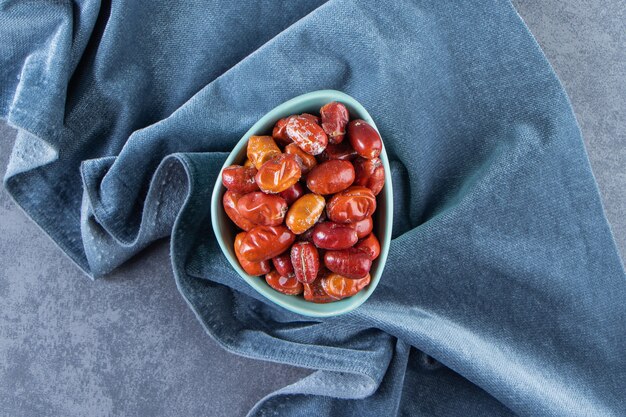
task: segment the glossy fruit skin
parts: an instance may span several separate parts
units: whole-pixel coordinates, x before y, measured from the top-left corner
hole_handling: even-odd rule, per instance
[[[260,192],[254,192],[243,195],[237,203],[237,210],[242,217],[256,225],[275,226],[282,224],[288,209],[287,202],[281,197],[277,195],[271,195]]]
[[[348,225],[340,224],[326,221],[328,222],[319,223],[314,227],[312,235],[314,243],[318,248],[332,250],[338,250],[347,249],[355,245],[358,240],[357,233],[354,228]]]
[[[295,240],[295,235],[283,225],[279,226],[257,226],[249,231],[241,242],[240,251],[242,258],[251,262],[258,262],[270,259],[286,251]]]
[[[337,102],[332,102],[323,106],[320,110],[322,127],[328,136],[330,143],[337,144],[342,142],[346,133],[346,129],[349,119],[349,113],[345,105]]]
[[[365,158],[360,157],[353,161],[356,176],[354,184],[366,187],[370,189],[374,195],[378,195],[384,186],[385,180],[385,172],[380,158],[365,159]]]
[[[296,279],[300,282],[305,283],[311,283],[317,278],[318,270],[319,272],[320,263],[318,251],[314,244],[307,242],[296,242],[291,249],[291,260],[295,274]]]
[[[355,229],[357,233],[357,237],[360,239],[363,239],[371,233],[373,229],[373,220],[371,216],[357,222],[351,224]]]
[[[230,219],[234,222],[236,226],[245,231],[249,231],[256,226],[254,223],[243,217],[241,215],[237,207],[237,203],[243,195],[227,190],[223,197],[223,206],[226,213]]]
[[[294,269],[291,260],[291,254],[290,250],[289,250],[281,254],[272,258],[272,262],[276,270],[281,276],[288,277],[294,276]]]
[[[318,303],[327,303],[339,300],[339,299],[326,293],[322,285],[322,280],[324,276],[328,274],[328,271],[320,271],[319,273],[320,277],[311,283],[309,284],[303,284],[304,290],[304,299],[311,302]]]
[[[269,261],[266,260],[258,262],[252,262],[247,260],[242,256],[240,251],[241,245],[244,239],[247,234],[246,232],[242,232],[236,235],[234,245],[234,249],[235,253],[240,265],[244,271],[250,275],[257,276],[263,275],[268,273],[271,269]]]
[[[376,208],[376,198],[369,188],[358,186],[351,186],[346,190],[333,196],[327,203],[327,215],[330,220],[337,223],[354,223],[372,215]]]
[[[285,221],[286,226],[294,233],[298,235],[304,233],[314,225],[324,211],[325,204],[325,200],[322,196],[312,193],[304,195],[294,202],[289,209],[286,216]]]
[[[264,277],[269,286],[284,294],[295,295],[304,293],[304,300],[319,303],[331,302],[355,295],[371,282],[369,271],[374,260],[380,256],[380,243],[373,232],[373,214],[377,205],[376,197],[385,186],[385,171],[379,156],[382,151],[382,141],[376,129],[362,120],[350,120],[349,112],[343,104],[331,101],[320,109],[320,117],[306,113],[288,116],[277,121],[270,136],[251,136],[247,148],[247,157],[243,166],[229,166],[222,171],[222,182],[227,189],[222,201],[225,212],[237,227],[246,230],[235,237],[235,252],[241,266],[249,274]]]
[[[338,159],[341,160],[354,160],[358,155],[352,147],[348,141],[344,141],[338,144],[333,144],[329,143],[325,150],[320,154],[319,158],[323,161]]]
[[[247,147],[247,156],[258,170],[268,161],[281,154],[280,148],[279,148],[274,140],[271,136],[250,136]]]
[[[315,115],[307,113],[303,113],[299,116],[306,118],[319,125],[321,125],[321,118]]]
[[[322,163],[313,168],[307,177],[307,186],[312,192],[324,195],[334,194],[342,191],[348,188],[354,182],[355,176],[355,171],[351,162],[339,160],[332,160]]]
[[[291,154],[295,156],[298,162],[301,169],[302,174],[305,175],[309,173],[317,164],[315,156],[309,154],[303,151],[299,146],[294,143],[289,143],[285,148],[285,153]]]
[[[277,121],[274,127],[272,132],[272,136],[276,142],[282,145],[286,145],[292,142],[290,138],[288,137],[285,129],[288,121],[290,117],[286,117],[281,119]]]
[[[362,278],[369,273],[372,262],[368,253],[359,250],[351,247],[350,249],[334,251],[327,251],[324,256],[324,265],[331,271],[351,279],[357,279]]]
[[[300,295],[303,291],[303,284],[297,281],[293,276],[290,277],[282,276],[278,271],[274,270],[267,274],[265,278],[267,283],[275,290],[287,295]]]
[[[371,159],[379,156],[382,150],[382,141],[377,131],[365,121],[357,118],[349,123],[347,132],[350,143],[356,152],[362,157],[367,159]]]
[[[286,129],[287,124],[290,118],[294,117],[293,115],[288,117],[283,118],[277,121],[274,127],[272,132],[272,136],[276,142],[284,146],[292,142],[292,141],[287,134]],[[321,119],[314,115],[306,113],[300,114],[300,116],[308,119],[317,124],[321,124]]]
[[[289,138],[295,143],[305,152],[312,155],[318,155],[325,149],[328,143],[328,138],[322,127],[307,117],[299,116],[294,116],[289,119],[286,127],[286,131]]]
[[[330,296],[339,299],[347,298],[356,294],[368,285],[370,284],[371,278],[369,274],[362,278],[358,279],[350,279],[339,274],[331,273],[321,279],[321,285],[325,292]]]
[[[277,194],[281,197],[286,201],[288,205],[291,205],[299,198],[304,194],[305,190],[300,182],[296,182],[295,184],[283,191]]]
[[[380,244],[376,236],[372,233],[371,233],[356,244],[355,248],[368,254],[368,255],[372,261],[378,257],[380,253]]]
[[[222,184],[229,190],[238,193],[243,194],[255,191],[258,191],[259,187],[255,181],[255,176],[257,172],[256,168],[252,167],[245,167],[237,165],[232,165],[223,169],[222,174]]]
[[[286,154],[280,154],[263,165],[258,171],[255,178],[257,184],[261,190],[267,193],[279,193],[287,189],[296,183],[301,178],[301,171],[294,155]]]

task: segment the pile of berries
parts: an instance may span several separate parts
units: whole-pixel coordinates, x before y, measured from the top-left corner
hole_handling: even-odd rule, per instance
[[[380,254],[380,244],[373,231],[373,216],[377,205],[376,197],[384,186],[386,173],[379,157],[382,147],[382,141],[377,131],[362,119],[350,120],[347,108],[342,103],[332,102],[320,108],[320,116],[305,113],[284,118],[276,122],[271,136],[250,136],[247,148],[247,159],[243,165],[231,165],[222,171],[222,183],[228,190],[223,197],[223,206],[228,216],[242,232],[236,235],[234,249],[240,265],[249,275],[264,276],[267,283],[277,291],[290,295],[304,294],[306,300],[318,303],[330,302],[354,295],[370,283],[369,272],[373,261]]]

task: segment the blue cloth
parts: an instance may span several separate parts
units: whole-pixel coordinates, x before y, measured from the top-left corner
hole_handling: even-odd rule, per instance
[[[466,416],[471,415],[582,416],[626,416],[626,282],[568,99],[544,56],[510,3],[504,0],[338,1],[151,1],[103,2],[88,0],[35,2],[0,1],[0,116],[19,129],[4,183],[16,201],[84,271],[93,277],[104,276],[153,241],[171,234],[171,258],[179,290],[210,335],[228,350],[244,356],[313,368],[312,375],[261,400],[250,413],[255,416]],[[362,307],[345,316],[315,321],[269,305],[237,276],[219,250],[210,227],[209,198],[223,160],[242,134],[269,109],[301,93],[329,88],[347,92],[364,104],[379,126],[392,163],[395,198],[393,237],[388,262],[378,290]]]

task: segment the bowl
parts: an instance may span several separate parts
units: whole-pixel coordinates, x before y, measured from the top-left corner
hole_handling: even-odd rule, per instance
[[[369,285],[354,296],[326,304],[318,304],[306,301],[300,296],[291,296],[280,293],[269,286],[262,277],[252,276],[246,273],[238,263],[233,247],[237,229],[225,212],[222,203],[223,196],[226,190],[221,181],[221,174],[217,179],[213,192],[211,202],[212,227],[220,247],[235,271],[254,289],[275,304],[295,313],[311,317],[329,317],[347,313],[364,303],[375,290],[382,276],[390,245],[393,219],[393,198],[390,167],[384,144],[380,157],[384,168],[386,179],[385,185],[377,197],[377,209],[374,215],[374,232],[380,241],[381,251],[379,256],[373,263],[370,271],[371,281]],[[243,164],[246,158],[246,150],[249,137],[255,135],[270,135],[274,124],[280,119],[293,114],[307,113],[319,113],[319,109],[328,102],[335,101],[343,103],[349,111],[351,119],[358,118],[363,119],[378,131],[373,119],[359,102],[347,94],[332,90],[320,90],[301,95],[281,104],[266,114],[251,127],[236,145],[223,165],[222,169],[233,164]]]

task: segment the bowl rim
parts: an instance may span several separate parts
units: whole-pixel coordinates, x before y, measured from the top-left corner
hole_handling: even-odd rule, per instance
[[[383,236],[381,240],[381,251],[377,260],[378,268],[369,285],[360,294],[331,303],[322,304],[310,303],[312,308],[289,304],[293,296],[286,295],[272,289],[268,286],[263,278],[247,274],[241,267],[236,258],[232,256],[222,234],[222,227],[218,220],[218,210],[224,210],[222,206],[222,197],[226,189],[221,182],[221,173],[224,168],[237,162],[238,156],[247,144],[249,136],[267,133],[267,128],[262,132],[258,131],[271,120],[273,125],[279,119],[296,113],[290,110],[309,101],[324,100],[328,102],[337,101],[347,105],[360,118],[364,120],[380,133],[374,121],[367,111],[356,99],[345,93],[335,90],[326,89],[314,91],[297,96],[280,104],[269,111],[250,127],[231,151],[225,161],[216,180],[211,199],[211,220],[214,235],[223,253],[231,265],[246,282],[260,294],[277,305],[295,313],[310,317],[329,317],[348,313],[363,304],[372,294],[380,282],[386,263],[391,240],[393,219],[393,191],[390,166],[384,143],[381,151],[380,158],[384,168],[386,181],[382,191],[385,197],[386,217],[383,221]],[[224,217],[228,218],[224,211]]]

